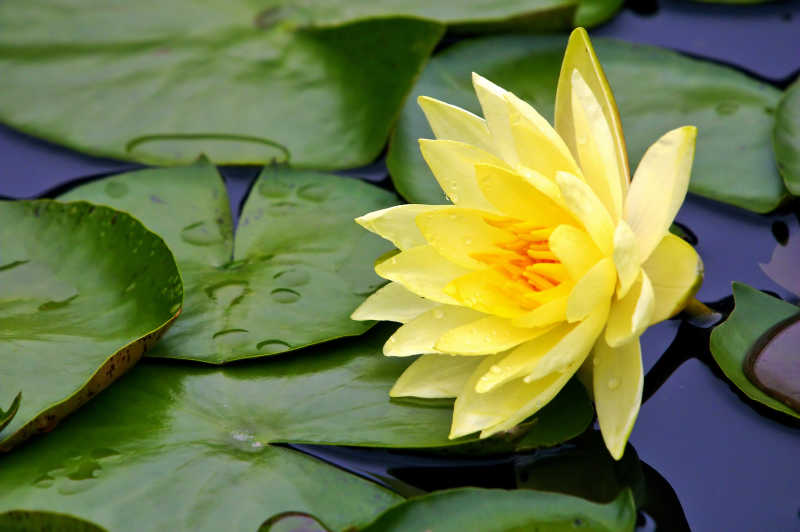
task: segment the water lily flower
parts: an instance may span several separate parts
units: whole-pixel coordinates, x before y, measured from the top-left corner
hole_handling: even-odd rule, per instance
[[[385,343],[385,356],[422,355],[407,368],[391,391],[391,396],[456,397],[450,437],[456,438],[479,431],[482,438],[508,430],[543,408],[578,371],[593,396],[604,441],[614,459],[621,457],[641,404],[643,377],[639,337],[648,326],[677,314],[695,294],[702,276],[702,264],[694,248],[668,230],[687,193],[697,130],[690,125],[667,132],[647,150],[631,180],[617,105],[586,33],[581,27],[571,33],[557,87],[554,128],[526,102],[475,73],[472,81],[485,118],[429,97],[418,99],[437,140],[420,139],[421,152],[452,205],[403,205],[369,213],[356,222],[394,243],[400,252],[377,263],[375,272],[391,282],[369,297],[353,314],[354,319],[390,320],[404,323]]]

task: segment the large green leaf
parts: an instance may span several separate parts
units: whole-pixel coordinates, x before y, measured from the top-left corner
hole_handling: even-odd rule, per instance
[[[218,163],[255,163],[291,159],[292,164],[305,167],[346,168],[370,163],[383,148],[392,124],[417,74],[444,30],[439,23],[411,18],[378,18],[317,29],[300,27],[305,7],[278,8],[279,2],[162,0],[127,1],[83,0],[73,2],[12,0],[0,2],[0,120],[27,133],[92,154],[157,164],[191,163],[201,152]]]
[[[774,409],[800,419],[800,413],[756,387],[745,375],[743,367],[748,354],[762,336],[775,326],[800,312],[798,307],[761,292],[743,284],[734,283],[733,290],[736,306],[734,311],[727,320],[712,332],[710,344],[712,355],[726,376],[743,392],[752,399]]]
[[[363,528],[360,532],[417,532],[421,531],[460,532],[471,530],[485,532],[570,532],[576,530],[583,530],[595,532],[620,532],[633,531],[636,523],[636,507],[630,490],[624,490],[609,504],[598,504],[577,497],[555,493],[522,489],[510,491],[494,489],[463,488],[438,492],[401,503],[385,512],[369,525]]]
[[[690,191],[758,212],[773,210],[787,195],[773,159],[770,137],[774,122],[773,113],[780,97],[779,91],[729,68],[688,58],[664,49],[596,38],[594,44],[614,92],[620,110],[632,169],[636,165],[646,149],[669,129],[689,124],[697,125],[699,133]],[[416,139],[433,136],[415,100],[418,95],[428,95],[480,114],[480,109],[471,85],[470,72],[475,71],[517,94],[548,118],[552,118],[558,73],[566,43],[564,37],[495,37],[457,44],[432,60],[422,75],[404,109],[390,147],[388,165],[398,191],[410,201],[421,203],[441,203],[445,199],[420,154]]]
[[[14,511],[0,514],[0,530],[7,532],[105,532],[105,530],[91,523],[67,515],[44,512]]]
[[[321,516],[337,531],[349,524],[362,524],[399,498],[378,487],[290,449],[269,445],[276,442],[285,442],[394,447],[432,447],[457,444],[447,439],[452,408],[391,401],[387,392],[409,361],[380,356],[380,348],[392,329],[381,326],[361,338],[313,347],[292,357],[274,357],[267,363],[242,363],[219,368],[168,361],[143,361],[126,377],[47,436],[0,459],[0,511],[22,508],[32,510],[66,512],[117,532],[138,531],[145,522],[147,530],[255,530],[268,517],[287,510]],[[569,428],[571,417],[592,406],[584,399],[565,409],[544,408],[537,417],[553,416]],[[576,435],[565,431],[563,439]]]
[[[773,140],[777,164],[786,185],[790,192],[795,195],[800,195],[800,79],[792,84],[786,91],[778,107]]]
[[[191,167],[143,170],[89,183],[66,194],[63,199],[83,199],[131,212],[156,233],[160,234],[174,252],[184,278],[186,302],[182,317],[149,355],[218,363],[279,353],[339,337],[361,334],[374,322],[356,322],[349,317],[354,309],[383,282],[373,271],[374,260],[392,246],[353,223],[354,217],[398,203],[394,194],[354,179],[268,166],[255,184],[243,210],[235,242],[225,186],[212,165],[201,163]]]
[[[174,258],[164,242],[128,214],[82,202],[70,204],[42,200],[38,201],[0,202],[0,379],[0,402],[5,408],[21,390],[22,397],[15,415],[0,432],[0,450],[7,450],[34,434],[49,431],[63,418],[97,394],[138,361],[144,351],[156,341],[180,311],[182,300],[182,284]]]

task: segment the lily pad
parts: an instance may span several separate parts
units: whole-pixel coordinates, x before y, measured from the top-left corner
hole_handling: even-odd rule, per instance
[[[367,296],[384,282],[373,271],[373,261],[392,246],[363,230],[352,220],[364,213],[398,204],[394,194],[354,179],[276,167],[265,167],[245,204],[235,239],[225,185],[212,165],[200,163],[191,167],[141,170],[89,183],[62,196],[67,200],[84,199],[130,212],[163,238],[174,252],[184,279],[186,300],[183,316],[149,355],[217,363],[275,354],[340,337],[361,334],[375,323],[351,321],[350,314]]]
[[[710,344],[712,355],[726,376],[743,392],[752,399],[774,409],[800,419],[800,412],[795,411],[782,402],[768,395],[748,379],[744,372],[744,366],[747,356],[764,334],[777,325],[800,312],[800,308],[754,289],[744,284],[734,283],[733,288],[736,306],[729,318],[712,332]]]
[[[271,2],[255,4],[246,0],[206,2],[152,0],[108,3],[102,0],[83,0],[67,3],[49,0],[32,4],[25,2],[0,2],[0,79],[4,80],[0,101],[0,120],[24,132],[91,154],[162,165],[188,164],[204,153],[214,162],[239,164],[289,160],[298,167],[346,168],[369,164],[382,150],[396,116],[416,76],[442,34],[442,24],[413,18],[377,18],[322,28],[301,27],[303,14],[316,8]]]
[[[633,531],[636,523],[636,509],[631,490],[625,489],[609,504],[594,503],[577,497],[555,493],[530,490],[511,490],[464,488],[437,492],[401,503],[385,512],[360,532],[414,532],[426,530],[440,532],[461,532],[467,530],[486,532],[501,532],[531,530],[542,532],[564,532],[576,530],[584,530],[596,532],[618,532]]]
[[[800,195],[800,80],[793,83],[786,91],[778,107],[773,140],[776,159],[779,170],[789,191],[794,195]]]
[[[264,364],[238,364],[219,368],[168,361],[144,361],[96,401],[90,403],[51,434],[0,459],[0,511],[19,509],[68,513],[118,532],[139,531],[143,521],[152,530],[231,530],[254,531],[271,515],[288,511],[323,516],[327,525],[339,530],[349,525],[362,525],[400,498],[384,489],[293,450],[269,444],[281,442],[419,448],[455,445],[467,440],[447,440],[452,408],[400,403],[389,399],[388,392],[409,361],[380,356],[380,347],[392,330],[382,325],[361,338],[316,346],[291,357],[277,357]],[[585,401],[557,411],[547,407],[538,416],[551,415],[568,423],[570,417],[591,405]],[[563,439],[576,436],[565,431]]]
[[[10,407],[5,411],[0,410],[0,433],[7,426],[14,417],[18,411],[22,396],[20,391],[14,399]]]
[[[64,417],[78,408],[105,388],[137,362],[143,353],[156,342],[180,311],[182,300],[182,284],[174,258],[164,242],[128,214],[82,202],[70,204],[41,200],[0,203],[0,356],[3,380],[0,384],[0,404],[7,405],[20,390],[23,395],[17,413],[0,432],[0,451],[7,450],[35,434],[49,431]]]
[[[52,531],[63,532],[105,532],[104,529],[93,524],[67,515],[43,512],[13,511],[0,514],[0,529],[6,532],[48,532]]]
[[[635,168],[644,151],[665,132],[682,125],[696,125],[698,129],[697,147],[690,186],[692,192],[758,212],[767,212],[778,206],[788,195],[776,169],[771,146],[774,111],[780,98],[780,91],[727,67],[689,58],[665,49],[597,38],[593,43],[613,90],[621,115],[631,166]],[[387,163],[397,190],[409,201],[417,203],[442,203],[446,199],[420,155],[417,138],[434,138],[416,101],[416,96],[427,95],[480,114],[480,108],[471,85],[471,72],[475,71],[526,100],[548,119],[552,119],[557,80],[567,39],[553,36],[510,36],[487,38],[456,44],[432,59],[407,101],[391,143]]]

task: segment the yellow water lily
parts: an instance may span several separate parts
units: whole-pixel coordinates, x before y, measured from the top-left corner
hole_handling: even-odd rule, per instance
[[[639,337],[648,326],[677,314],[698,289],[703,266],[693,247],[667,231],[687,193],[697,130],[690,125],[667,132],[645,152],[631,182],[619,116],[609,87],[584,29],[571,33],[557,87],[554,128],[525,101],[474,73],[472,81],[485,118],[429,97],[418,99],[437,140],[420,140],[421,152],[452,205],[403,205],[369,213],[356,222],[394,243],[400,252],[376,264],[376,273],[391,282],[369,297],[352,315],[357,320],[388,320],[404,323],[384,345],[385,356],[421,355],[406,369],[390,392],[392,396],[456,397],[450,437],[456,438],[479,431],[482,438],[510,429],[545,406],[577,371],[593,396],[604,441],[614,459],[621,457],[641,404],[643,378]]]

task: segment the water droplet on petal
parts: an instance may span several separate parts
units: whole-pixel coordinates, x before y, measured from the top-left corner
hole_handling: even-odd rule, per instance
[[[616,377],[612,377],[607,381],[607,386],[609,390],[614,390],[618,388],[620,384],[620,380]]]
[[[438,308],[434,310],[433,315],[435,319],[442,319],[444,316],[444,311]]]

